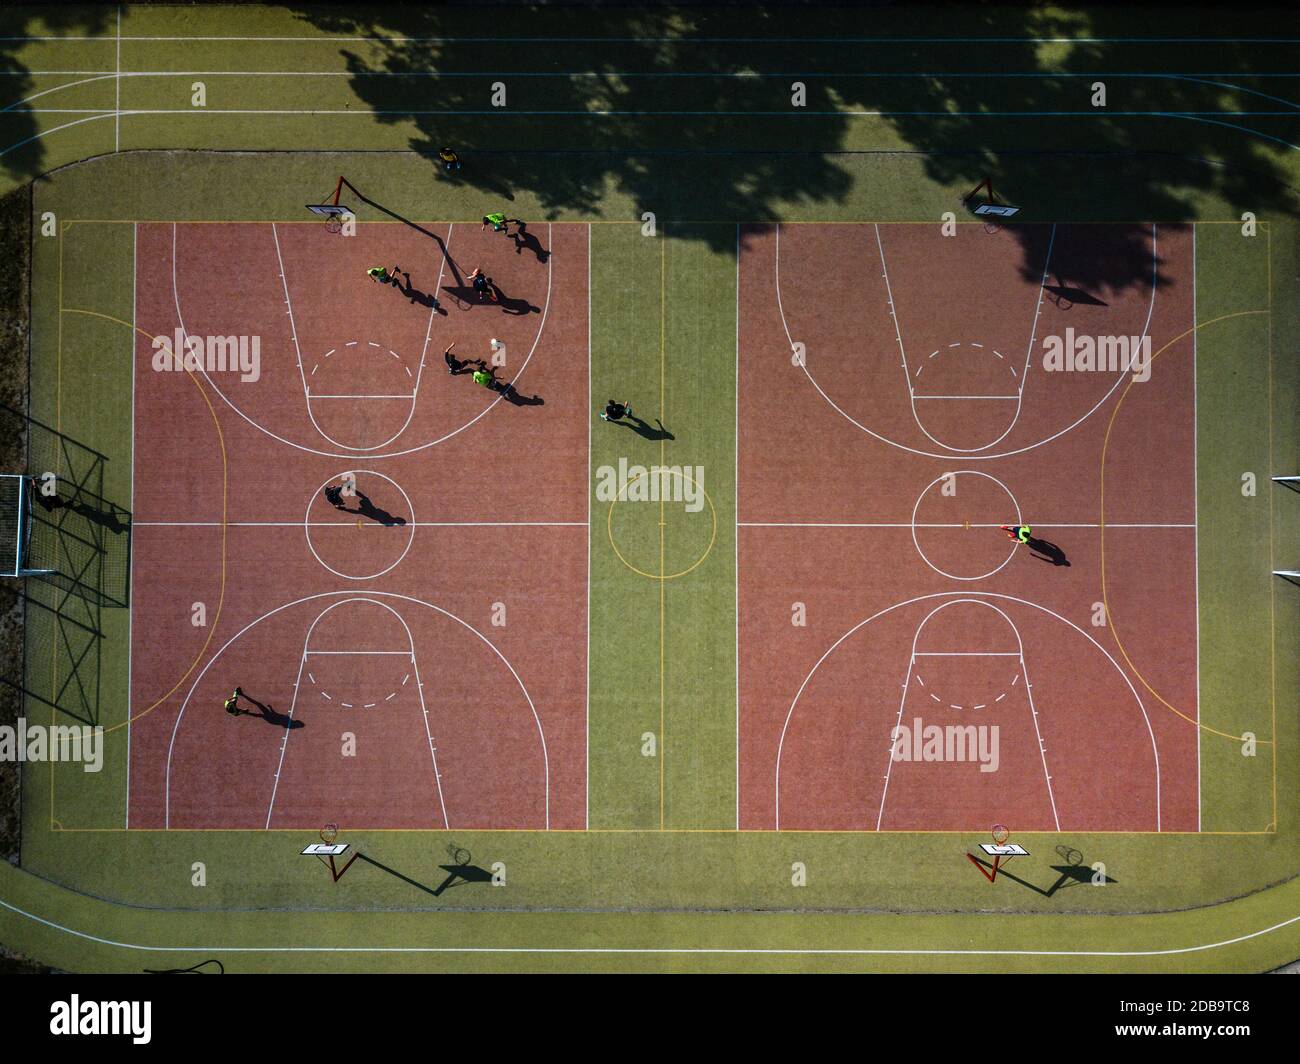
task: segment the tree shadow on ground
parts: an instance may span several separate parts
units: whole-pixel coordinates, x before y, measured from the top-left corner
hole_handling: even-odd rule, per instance
[[[46,151],[33,107],[56,106],[47,98],[39,102],[35,97],[53,86],[53,80],[36,81],[37,75],[26,64],[24,51],[31,37],[90,36],[111,35],[117,19],[117,8],[112,6],[66,6],[51,4],[38,7],[14,7],[0,10],[0,104],[0,168],[15,180],[29,180],[48,170]],[[59,83],[76,79],[61,77]],[[75,119],[64,117],[57,124]],[[77,119],[90,120],[87,115]]]
[[[1019,220],[1191,221],[1211,196],[1235,212],[1299,215],[1300,113],[1292,83],[1274,74],[1293,69],[1287,42],[1224,37],[1222,10],[1172,10],[1155,41],[1143,11],[1116,5],[1079,11],[973,5],[944,8],[941,30],[914,9],[774,4],[758,7],[493,6],[489,31],[471,7],[286,6],[293,15],[317,30],[341,35],[319,54],[342,59],[355,100],[383,122],[412,127],[409,148],[428,157],[431,179],[467,185],[500,203],[531,193],[548,219],[565,212],[597,216],[615,191],[661,219],[723,223],[695,226],[687,237],[729,254],[736,248],[735,221],[767,225],[822,205],[837,218],[868,189],[914,221],[960,209],[957,195],[928,195],[925,183],[960,193],[988,177],[1004,199],[1025,207]],[[111,36],[116,8],[50,5],[0,12],[0,166],[16,180],[43,174],[48,158],[34,108],[57,106],[58,96],[35,97],[53,85],[30,68],[35,36]],[[1133,226],[1127,250],[1055,281],[1109,303],[1117,291],[1151,285],[1149,234]],[[1044,274],[1046,227],[1017,223],[1004,231],[1021,245],[1023,275],[1037,284]],[[446,143],[461,149],[466,167],[448,177],[437,167],[436,151]],[[500,81],[508,105],[494,109],[490,96]],[[916,164],[913,170],[873,165],[883,158]],[[1093,103],[1098,81],[1106,85],[1105,107]]]
[[[1282,45],[1215,40],[1210,45],[1134,43],[1147,32],[1135,13],[1120,7],[1077,12],[970,8],[945,10],[942,39],[924,38],[915,11],[799,5],[756,8],[527,8],[494,10],[493,38],[464,36],[466,23],[454,9],[292,7],[317,29],[380,40],[340,43],[354,93],[386,121],[415,124],[409,147],[431,158],[444,143],[461,149],[466,166],[451,179],[507,201],[523,190],[537,196],[548,218],[567,211],[599,215],[607,190],[618,190],[658,217],[775,223],[794,205],[841,205],[870,174],[862,157],[916,155],[919,175],[941,186],[964,189],[989,176],[1003,198],[1025,206],[1024,219],[1192,220],[1205,193],[1221,197],[1235,210],[1295,210],[1293,143],[1300,139],[1300,122],[1288,83],[1254,71],[1289,68]],[[1122,250],[1056,281],[1103,301],[1126,287],[1150,288],[1153,273],[1149,231],[1134,226]],[[1037,284],[1043,277],[1050,227],[1021,224],[1005,228],[1022,246],[1024,275]],[[1221,13],[1182,12],[1170,35],[1213,38],[1222,34]],[[734,251],[736,234],[730,225],[698,226],[691,234],[719,251]],[[493,82],[504,84],[509,106],[495,112],[489,99]],[[1106,82],[1106,108],[1091,103],[1096,81]],[[803,107],[791,105],[795,81],[805,86]],[[961,211],[955,199],[926,209]]]

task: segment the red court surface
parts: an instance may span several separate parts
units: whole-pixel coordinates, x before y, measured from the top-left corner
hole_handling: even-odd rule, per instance
[[[1017,830],[1199,830],[1198,729],[1155,698],[1138,676],[1193,722],[1197,717],[1194,290],[1192,230],[1179,226],[1042,226],[988,233],[975,224],[943,238],[938,226],[865,225],[746,228],[739,271],[739,804],[742,829],[983,831],[999,821]],[[1151,337],[1151,379],[1137,384],[1123,370],[1046,371],[1044,343],[1077,335]],[[1014,543],[995,526],[1023,521],[1070,563]]]
[[[133,828],[431,828],[582,828],[586,817],[587,444],[587,229],[579,226],[535,226],[545,256],[477,227],[366,225],[350,238],[308,224],[142,224],[137,227],[134,531],[131,693],[139,717],[131,727],[129,826]],[[149,338],[179,330],[189,337],[258,337],[261,371],[241,373],[209,362],[194,372],[159,369]],[[516,392],[502,396],[446,369],[441,352],[454,340],[459,357],[492,359],[494,339],[506,355],[499,378],[516,381]],[[463,278],[477,264],[493,276],[502,299],[480,304]],[[410,271],[401,288],[373,283],[364,271],[375,264]],[[351,473],[358,493],[331,504],[322,489]],[[237,684],[252,699],[240,717],[223,713],[223,700]],[[195,626],[196,602],[206,611],[206,626]]]

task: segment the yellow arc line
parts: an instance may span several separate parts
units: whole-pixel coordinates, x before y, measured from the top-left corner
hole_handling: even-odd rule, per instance
[[[186,367],[186,372],[204,399],[216,430],[222,462],[222,501],[219,596],[216,610],[206,638],[197,656],[186,671],[171,689],[140,713],[128,716],[127,720],[105,729],[105,734],[110,734],[151,713],[176,692],[191,674],[205,655],[217,628],[222,610],[226,580],[226,562],[228,499],[228,463],[223,434],[216,414],[208,395],[193,372]],[[64,308],[61,313],[78,314],[103,319],[132,329],[147,337],[153,342],[157,338],[141,327],[113,316],[94,311],[72,308]],[[128,705],[131,696],[128,691]]]
[[[1229,734],[1199,722],[1181,711],[1164,699],[1146,680],[1133,663],[1121,642],[1107,596],[1105,552],[1105,475],[1107,448],[1118,413],[1135,381],[1131,376],[1113,410],[1104,437],[1101,458],[1099,531],[1101,560],[1101,579],[1103,603],[1115,643],[1128,666],[1151,695],[1180,718],[1209,733],[1237,742],[1242,742],[1242,736]],[[1267,310],[1254,310],[1229,313],[1192,326],[1166,343],[1151,356],[1151,362],[1174,345],[1203,328],[1227,320],[1244,316],[1267,315]],[[1273,740],[1255,740],[1261,744],[1269,745]]]
[[[630,562],[619,549],[613,533],[612,522],[615,506],[623,500],[622,496],[635,484],[649,476],[649,471],[631,478],[616,494],[615,499],[611,502],[607,517],[607,534],[615,554],[624,565],[632,571],[648,579],[666,581],[680,578],[695,570],[709,557],[716,542],[717,530],[717,517],[716,508],[711,498],[701,484],[687,474],[675,469],[669,469],[669,474],[698,487],[710,508],[712,520],[712,529],[709,543],[699,558],[687,568],[671,574],[664,573],[664,561],[661,556],[660,573],[647,572]],[[660,532],[662,538],[664,533],[663,512],[664,500],[660,500],[661,511]],[[661,460],[661,470],[665,466]]]

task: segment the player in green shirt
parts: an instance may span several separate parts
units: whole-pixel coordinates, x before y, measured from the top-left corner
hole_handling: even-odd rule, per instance
[[[1032,529],[1029,525],[1009,526],[998,526],[1012,538],[1022,544],[1027,544],[1032,537]]]
[[[490,224],[493,228],[495,232],[504,232],[507,228],[508,220],[504,213],[498,212],[484,215],[482,222],[482,227],[485,228]]]
[[[390,270],[382,266],[371,268],[366,271],[371,280],[383,284],[398,284],[396,276],[401,272],[399,266],[395,266]]]

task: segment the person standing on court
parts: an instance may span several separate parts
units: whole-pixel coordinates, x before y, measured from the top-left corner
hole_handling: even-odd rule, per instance
[[[387,284],[398,285],[397,276],[400,272],[400,267],[395,265],[391,271],[384,267],[375,267],[371,268],[366,271],[371,280],[383,284]]]
[[[600,415],[602,420],[616,422],[620,420],[624,417],[632,414],[632,409],[629,404],[621,403],[611,399],[609,400],[605,409]]]
[[[452,351],[454,347],[454,342],[444,351],[444,358],[447,365],[449,374],[454,375],[460,374],[465,372],[468,366],[474,363],[470,360],[461,360],[452,355]],[[477,364],[482,365],[482,360],[477,360]]]
[[[475,383],[493,390],[500,390],[502,386],[496,381],[493,367],[476,369],[472,374],[472,378]],[[483,363],[478,363],[482,367]]]
[[[474,292],[481,298],[489,299],[495,302],[497,298],[492,286],[491,279],[484,274],[480,267],[476,266],[468,276]]]
[[[1008,525],[999,526],[1001,530],[1005,531],[1009,537],[1021,544],[1027,544],[1032,536],[1032,530],[1030,526],[1026,525],[1020,525],[1016,526]]]
[[[438,154],[445,172],[450,173],[461,170],[461,161],[458,153],[450,147],[442,147]]]

